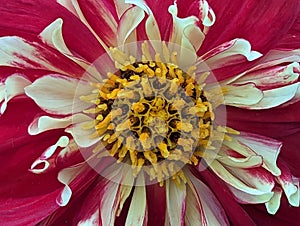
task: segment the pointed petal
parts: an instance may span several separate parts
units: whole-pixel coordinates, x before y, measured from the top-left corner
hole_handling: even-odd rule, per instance
[[[130,41],[131,42],[135,42],[136,40],[135,34],[135,30],[144,18],[145,16],[144,9],[143,11],[140,7],[134,6],[130,8],[122,15],[122,16],[119,23],[117,33],[118,42],[118,46],[122,46],[126,43]]]
[[[58,75],[49,75],[41,78],[37,80],[31,85],[26,87],[25,91],[27,95],[35,101],[37,105],[47,112],[56,114],[61,115],[65,115],[74,113],[79,112],[92,105],[79,100],[79,96],[89,93],[90,88],[88,84],[83,83],[76,79],[66,77]]]
[[[147,225],[147,219],[146,215],[147,211],[146,192],[145,186],[136,186],[134,189],[134,191],[130,206],[128,212],[126,220],[125,225],[135,225],[140,226]],[[142,177],[141,180],[144,180],[144,177]]]
[[[167,180],[166,183],[166,190],[167,210],[167,214],[168,222],[169,220],[171,226],[183,226],[184,224],[184,220],[186,204],[186,185],[182,184],[180,187],[171,180]]]

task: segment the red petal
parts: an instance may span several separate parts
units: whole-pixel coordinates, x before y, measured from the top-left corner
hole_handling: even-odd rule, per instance
[[[0,8],[1,15],[0,26],[0,36],[16,35],[32,40],[37,40],[37,35],[47,26],[57,18],[62,18],[64,22],[64,29],[63,27],[64,38],[69,48],[73,51],[91,62],[95,60],[105,52],[104,50],[95,38],[81,22],[74,15],[54,1],[41,1],[35,2],[28,0],[24,1],[1,1]],[[47,9],[47,13],[45,13],[45,9]]]
[[[295,207],[291,207],[285,198],[282,198],[281,201],[280,207],[278,211],[275,215],[272,215],[268,214],[266,210],[264,205],[244,205],[243,207],[255,222],[258,225],[270,225],[274,226],[291,225],[299,225],[299,222],[300,208]]]
[[[152,1],[150,0],[146,0],[146,3],[151,9],[158,24],[161,35],[162,40],[168,41],[169,39],[170,34],[172,30],[172,17],[170,13],[168,11],[169,6],[173,4],[175,2],[172,0],[161,1],[159,0]]]
[[[286,35],[281,39],[276,47],[280,48],[284,48],[293,49],[300,48],[300,13],[297,19],[294,24]]]
[[[206,185],[208,185],[210,188],[214,193],[219,201],[222,205],[232,225],[237,225],[235,226],[241,225],[241,221],[243,225],[244,226],[250,226],[255,225],[251,218],[249,216],[241,207],[235,200],[233,196],[226,186],[222,181],[209,171],[205,170],[206,171],[201,171],[200,174]]]
[[[147,191],[146,193],[147,195],[148,216],[148,225],[163,225],[165,221],[166,211],[166,193],[165,186],[161,187],[157,184],[152,184],[154,185],[149,185],[146,187]]]
[[[275,138],[278,138],[292,134],[300,131],[300,103],[296,103],[283,108],[276,108],[265,110],[247,110],[231,107],[227,107],[227,125],[238,130],[241,130]]]
[[[295,0],[278,1],[274,0],[268,1],[268,5],[264,1],[248,0],[243,2],[239,1],[226,0],[221,3],[217,0],[210,0],[209,3],[216,15],[216,22],[209,31],[201,49],[201,53],[204,53],[220,44],[238,37],[248,40],[256,51],[265,52],[271,49],[278,40],[290,29],[298,15],[299,9],[299,1]]]

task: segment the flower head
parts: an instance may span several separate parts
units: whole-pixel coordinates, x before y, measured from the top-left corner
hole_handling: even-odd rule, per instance
[[[26,110],[31,117],[39,111],[28,127],[28,144],[32,145],[35,137],[47,139],[44,151],[38,154],[39,138],[32,146],[33,155],[28,156],[30,176],[36,178],[50,178],[49,182],[41,180],[45,184],[52,184],[40,196],[50,208],[35,215],[23,216],[20,222],[27,224],[59,224],[66,215],[73,216],[72,225],[152,225],[156,224],[185,225],[222,225],[237,224],[240,220],[249,225],[254,223],[240,204],[264,204],[267,214],[275,215],[280,208],[283,199],[295,208],[299,206],[299,179],[291,173],[286,162],[280,159],[281,141],[254,133],[239,125],[240,117],[235,111],[239,109],[249,115],[268,109],[285,109],[299,100],[299,50],[263,48],[254,36],[249,35],[249,40],[223,32],[231,38],[219,44],[216,35],[222,36],[221,32],[214,32],[219,13],[205,1],[191,1],[185,7],[183,1],[163,2],[160,7],[153,1],[58,1],[57,8],[69,10],[73,23],[68,24],[68,18],[57,18],[45,27],[34,40],[13,36],[0,37],[0,65],[10,68],[17,68],[19,72],[11,74],[1,83],[0,90],[2,120],[19,112],[9,112],[9,100],[21,100],[29,103]],[[85,35],[81,46],[68,41],[79,34],[66,35],[68,25],[76,26],[78,24]],[[3,221],[12,222],[9,215]],[[259,50],[253,50],[252,41]],[[235,209],[234,214],[227,203]],[[215,42],[214,47],[208,45]]]

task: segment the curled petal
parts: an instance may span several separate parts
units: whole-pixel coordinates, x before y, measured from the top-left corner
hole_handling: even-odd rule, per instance
[[[5,83],[0,83],[0,114],[3,114],[7,107],[8,102],[13,98],[17,96],[25,93],[24,88],[32,83],[22,75],[14,74],[10,76],[3,82]]]

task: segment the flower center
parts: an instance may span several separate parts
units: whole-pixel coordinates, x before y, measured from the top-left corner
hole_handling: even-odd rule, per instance
[[[82,100],[94,103],[94,107],[85,111],[85,113],[95,113],[95,132],[90,138],[101,137],[102,142],[110,154],[120,162],[130,163],[136,176],[143,166],[151,179],[156,179],[161,182],[168,177],[185,179],[180,169],[184,164],[198,164],[198,161],[209,142],[210,130],[212,119],[212,110],[203,90],[195,81],[191,75],[192,69],[187,73],[183,71],[175,64],[150,61],[131,64],[124,66],[115,74],[109,73],[107,79],[102,83],[90,83],[94,89],[91,95],[81,97]],[[97,97],[95,100],[91,96]]]

